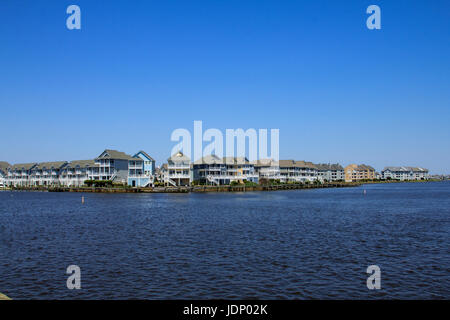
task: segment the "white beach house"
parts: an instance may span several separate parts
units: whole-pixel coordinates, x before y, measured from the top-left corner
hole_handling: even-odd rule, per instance
[[[167,165],[162,167],[163,172],[162,173],[165,185],[170,186],[189,186],[191,182],[191,171],[190,158],[186,156],[180,151],[171,156],[168,160]]]
[[[423,168],[419,167],[407,167],[401,166],[403,167],[385,167],[381,172],[381,177],[384,179],[390,179],[403,181],[408,180],[425,180],[429,178],[429,173],[428,169]]]
[[[292,160],[280,160],[280,174],[283,182],[291,182],[295,183],[306,182],[311,182],[318,179],[318,168],[311,162],[300,161]]]

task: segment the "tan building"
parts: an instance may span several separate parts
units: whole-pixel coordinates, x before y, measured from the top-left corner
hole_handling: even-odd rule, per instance
[[[347,182],[351,182],[363,180],[371,180],[376,178],[376,175],[375,170],[373,167],[363,164],[359,165],[353,164],[351,164],[346,167],[345,168],[345,181]]]

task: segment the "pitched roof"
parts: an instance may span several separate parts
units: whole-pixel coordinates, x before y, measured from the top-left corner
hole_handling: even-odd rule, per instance
[[[156,161],[154,159],[145,152],[141,150],[140,151],[136,153],[133,157],[135,157],[140,153],[141,153],[150,160],[152,161]]]
[[[311,162],[300,161],[292,160],[281,160],[279,161],[280,165],[279,166],[283,168],[294,168],[292,167],[301,168],[306,168],[317,169],[317,167]]]
[[[74,168],[78,166],[82,168],[83,167],[92,167],[96,166],[96,165],[94,160],[75,160],[68,163],[67,167]]]
[[[371,171],[375,171],[376,170],[372,167],[368,165],[363,164],[359,165],[353,164],[351,164],[347,166],[346,169],[349,168],[353,169],[351,170],[362,171],[367,171],[367,170]]]
[[[386,171],[388,170],[394,172],[412,172],[410,171],[417,172],[428,172],[428,169],[417,167],[394,167],[390,166],[392,167],[386,167],[381,171]]]
[[[6,170],[7,168],[11,166],[8,162],[0,161],[0,170]]]
[[[327,163],[329,164],[315,164],[315,165],[318,169],[318,170],[322,171],[333,170],[344,170],[344,168],[339,164],[331,164]]]
[[[134,158],[129,155],[123,152],[117,151],[118,150],[105,149],[100,156],[95,159],[110,159],[127,160],[131,160]]]
[[[180,151],[174,154],[169,158],[168,157],[168,161],[190,161],[190,158],[186,156]]]
[[[286,168],[287,167],[295,167],[295,161],[293,160],[280,160],[279,163],[280,167]]]
[[[361,170],[367,170],[374,171],[376,170],[372,167],[368,165],[362,164],[358,166],[358,169]]]
[[[53,168],[58,169],[62,167],[67,164],[67,161],[59,161],[55,162],[45,162],[37,164],[37,166],[33,169],[36,169],[41,170],[45,168],[48,169]]]
[[[317,169],[317,168],[312,162],[300,161],[296,161],[295,164],[296,167],[304,168]]]
[[[250,163],[248,159],[245,157],[223,157],[223,162],[226,164],[248,164]]]
[[[272,166],[278,167],[279,165],[279,161],[275,161],[274,159],[260,159],[258,160],[250,162],[254,165],[255,168],[262,167],[274,167]]]
[[[206,164],[223,164],[223,159],[222,159],[215,155],[208,155],[206,156],[201,158],[194,162],[195,165]]]
[[[24,169],[25,170],[29,170],[34,167],[38,163],[24,163],[22,164],[15,164],[9,167],[10,169],[15,170],[20,170]]]
[[[382,171],[406,171],[406,168],[402,167],[398,167],[390,166],[389,167],[385,167]]]

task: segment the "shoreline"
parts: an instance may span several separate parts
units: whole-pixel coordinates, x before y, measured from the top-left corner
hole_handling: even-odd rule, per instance
[[[292,184],[270,185],[264,185],[248,186],[242,185],[232,186],[228,185],[218,186],[200,186],[178,187],[164,187],[142,188],[123,188],[117,187],[113,188],[103,187],[54,187],[50,188],[38,187],[21,187],[11,188],[10,191],[23,191],[46,192],[63,192],[86,193],[192,193],[223,192],[244,192],[267,191],[292,190],[308,189],[329,188],[355,187],[362,185],[359,183],[328,183],[326,184]]]
[[[157,187],[143,188],[109,187],[24,187],[2,188],[0,190],[5,191],[23,191],[46,192],[66,192],[89,193],[188,193],[225,192],[244,192],[267,191],[299,190],[306,189],[338,188],[349,187],[357,187],[366,184],[402,183],[420,183],[446,181],[444,180],[419,180],[415,181],[375,181],[353,182],[340,182],[317,184],[289,184],[267,185],[260,185],[250,186],[242,185],[232,186],[228,185],[216,186],[200,186],[178,187]]]

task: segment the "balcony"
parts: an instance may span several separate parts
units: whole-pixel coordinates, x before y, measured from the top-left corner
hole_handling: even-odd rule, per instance
[[[244,180],[254,178],[258,178],[258,175],[254,174],[243,175],[239,175],[221,174],[210,174],[206,177],[214,179],[220,179],[239,180]]]
[[[181,169],[188,170],[190,169],[190,165],[168,165],[168,170],[173,169]]]
[[[132,174],[128,175],[128,178],[149,179],[153,178],[152,177],[151,175],[141,174]]]
[[[173,174],[169,174],[168,177],[168,178],[173,179],[190,179],[190,174],[186,174],[177,173]]]

